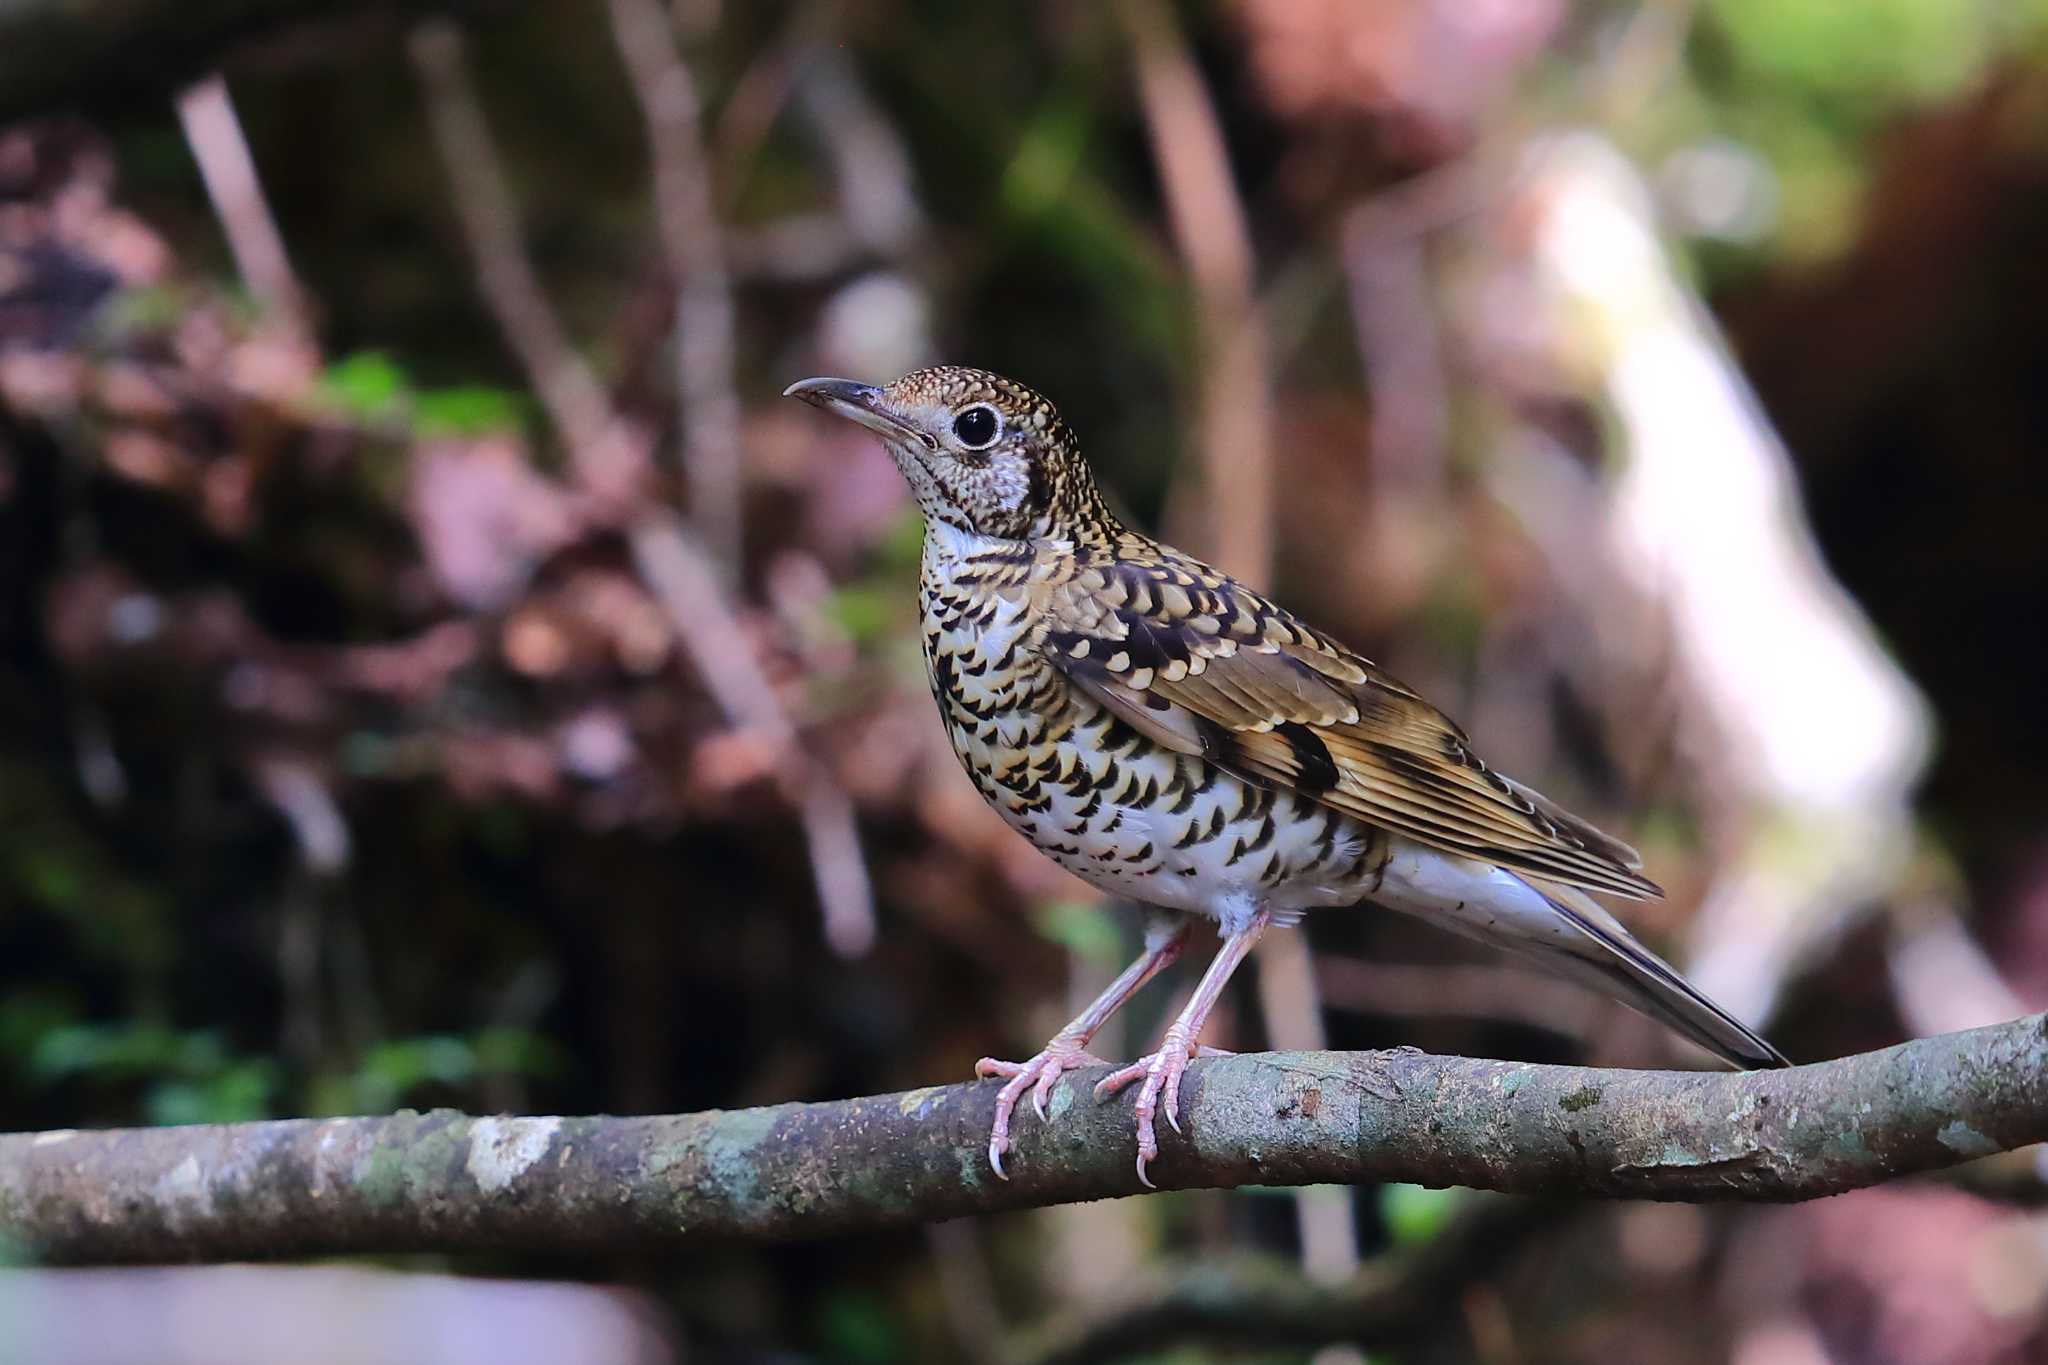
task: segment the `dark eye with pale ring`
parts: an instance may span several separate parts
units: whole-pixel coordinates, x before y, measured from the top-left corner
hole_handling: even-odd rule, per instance
[[[1001,431],[1001,422],[996,410],[982,403],[966,409],[955,417],[952,428],[954,436],[962,445],[971,450],[985,449],[994,443]]]

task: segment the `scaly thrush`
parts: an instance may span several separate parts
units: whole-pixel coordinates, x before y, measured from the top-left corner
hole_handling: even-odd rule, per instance
[[[1001,817],[1052,859],[1090,884],[1149,907],[1143,954],[1035,1057],[1020,1063],[983,1059],[978,1074],[1003,1077],[988,1153],[999,1175],[1015,1107],[1028,1090],[1040,1114],[1061,1073],[1101,1062],[1085,1049],[1109,1015],[1180,954],[1196,916],[1215,920],[1224,944],[1156,1052],[1102,1079],[1098,1096],[1141,1081],[1135,1108],[1139,1179],[1156,1156],[1155,1112],[1177,1128],[1178,1090],[1206,1018],[1231,974],[1268,927],[1293,925],[1308,909],[1373,902],[1507,948],[1603,990],[1743,1068],[1787,1065],[1780,1052],[1692,987],[1586,893],[1656,897],[1634,850],[1480,761],[1459,726],[1398,680],[1229,576],[1125,526],[1108,509],[1069,429],[1039,393],[989,372],[950,366],[919,370],[883,387],[830,378],[804,380],[785,391],[876,432],[911,487],[926,523],[920,587],[924,660],[948,736],[968,775]]]

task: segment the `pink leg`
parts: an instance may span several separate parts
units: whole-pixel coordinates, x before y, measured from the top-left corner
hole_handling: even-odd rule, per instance
[[[1027,1089],[1032,1091],[1034,1106],[1042,1122],[1046,1117],[1046,1104],[1061,1073],[1082,1067],[1107,1064],[1085,1050],[1087,1043],[1120,1006],[1180,955],[1192,926],[1187,920],[1154,920],[1147,923],[1144,952],[1077,1017],[1060,1030],[1041,1052],[1026,1062],[1011,1062],[985,1057],[976,1064],[977,1077],[1005,1076],[1010,1078],[998,1095],[989,1148],[990,1163],[999,1178],[1006,1178],[1001,1157],[1009,1147],[1009,1122],[1016,1106]]]
[[[1153,1114],[1161,1107],[1169,1124],[1179,1131],[1177,1119],[1179,1086],[1192,1056],[1215,1051],[1198,1047],[1196,1041],[1223,988],[1271,922],[1270,912],[1261,908],[1243,929],[1227,938],[1180,1015],[1167,1030],[1158,1051],[1104,1078],[1095,1088],[1097,1097],[1112,1095],[1132,1081],[1144,1078],[1135,1106],[1138,1140],[1137,1173],[1141,1183],[1151,1188],[1146,1166],[1158,1153]]]

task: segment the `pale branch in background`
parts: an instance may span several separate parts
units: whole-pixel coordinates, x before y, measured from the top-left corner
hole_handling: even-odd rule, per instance
[[[176,102],[182,128],[245,286],[267,310],[303,328],[305,308],[283,239],[265,195],[225,79],[215,71],[180,93]]]
[[[155,1262],[382,1252],[581,1251],[826,1236],[981,1213],[1137,1193],[1127,1107],[1086,1100],[1098,1071],[1063,1076],[1047,1123],[1020,1121],[1005,1182],[985,1162],[995,1083],[966,1084],[842,1101],[659,1117],[471,1118],[452,1112],[198,1127],[0,1136],[0,1238],[56,1262]],[[1182,1134],[1167,1133],[1151,1175],[1162,1189],[1402,1180],[1524,1193],[1685,1200],[1791,1201],[1833,1194],[2048,1139],[2048,1014],[1794,1069],[1735,1074],[1606,1070],[1431,1056],[1417,1052],[1252,1054],[1197,1062],[1183,1092]]]
[[[1270,935],[1258,949],[1256,986],[1269,1044],[1278,1051],[1324,1051],[1329,1044],[1321,1013],[1322,1000],[1306,932]],[[1320,1283],[1336,1283],[1355,1273],[1361,1264],[1354,1216],[1349,1192],[1324,1185],[1297,1190],[1295,1198],[1301,1269],[1310,1280]]]
[[[527,256],[521,236],[518,212],[469,71],[463,32],[452,22],[437,20],[421,24],[410,37],[409,52],[423,93],[428,125],[449,182],[451,196],[476,273],[479,294],[568,452],[574,472],[587,489],[608,502],[625,503],[633,498],[643,457],[622,425],[601,382],[575,348]]]
[[[1493,239],[1521,258],[1508,280],[1546,307],[1528,326],[1557,373],[1580,376],[1603,419],[1607,475],[1592,522],[1544,513],[1558,486],[1581,477],[1575,456],[1497,463],[1502,502],[1517,508],[1591,635],[1586,656],[1641,671],[1647,621],[1667,635],[1660,692],[1677,702],[1675,741],[1705,795],[1699,820],[1718,856],[1690,925],[1686,969],[1697,987],[1743,1019],[1767,1020],[1786,982],[1853,922],[1904,894],[1918,843],[1910,800],[1927,767],[1932,729],[1928,704],[1822,555],[1790,454],[1671,245],[1645,173],[1608,137],[1587,130],[1528,143],[1514,190],[1488,222]],[[1470,317],[1461,349],[1484,356],[1493,325]],[[1482,366],[1497,373],[1533,360],[1499,353]],[[1552,495],[1534,484],[1549,466]]]
[[[689,492],[692,524],[723,572],[736,579],[742,563],[744,498],[739,402],[734,385],[734,305],[701,130],[697,85],[678,47],[666,8],[657,0],[610,0],[611,27],[646,122],[653,171],[654,205],[666,265],[674,290],[675,369],[679,412],[681,465]]]
[[[1198,329],[1199,442],[1208,515],[1206,556],[1227,572],[1254,582],[1268,578],[1272,554],[1273,443],[1275,427],[1266,326],[1254,295],[1255,267],[1250,227],[1230,168],[1220,120],[1172,10],[1157,0],[1122,0],[1115,10],[1133,49],[1138,91],[1174,238],[1191,281]]]
[[[523,247],[517,216],[479,96],[470,78],[461,32],[452,22],[422,24],[411,42],[411,55],[483,297],[570,454],[572,466],[587,489],[613,508],[622,519],[637,571],[672,623],[679,650],[689,659],[730,726],[752,728],[776,743],[785,788],[800,815],[823,913],[826,939],[843,956],[864,953],[875,937],[872,891],[851,802],[832,775],[805,753],[742,621],[724,595],[718,567],[691,529],[673,510],[638,496],[645,453],[585,359],[575,350]]]

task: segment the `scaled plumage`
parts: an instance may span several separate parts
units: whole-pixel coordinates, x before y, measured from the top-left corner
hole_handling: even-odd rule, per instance
[[[1143,957],[1036,1057],[1022,1064],[984,1060],[982,1073],[1006,1076],[989,1154],[999,1174],[1013,1107],[1029,1090],[1040,1110],[1061,1072],[1094,1062],[1085,1045],[1111,1012],[1181,952],[1190,914],[1216,919],[1226,944],[1159,1051],[1102,1082],[1104,1092],[1138,1080],[1139,1177],[1155,1154],[1154,1109],[1176,1122],[1178,1084],[1210,1005],[1261,932],[1315,907],[1376,902],[1516,950],[1616,995],[1740,1066],[1784,1065],[1776,1050],[1697,992],[1585,893],[1658,896],[1633,850],[1480,761],[1460,728],[1404,684],[1241,583],[1122,524],[1108,509],[1071,433],[1048,401],[1024,386],[980,370],[938,366],[880,388],[838,379],[806,380],[787,391],[876,431],[910,484],[927,524],[921,579],[925,655],[935,697],[956,753],[990,805],[1040,849],[1086,881],[1154,908]]]

